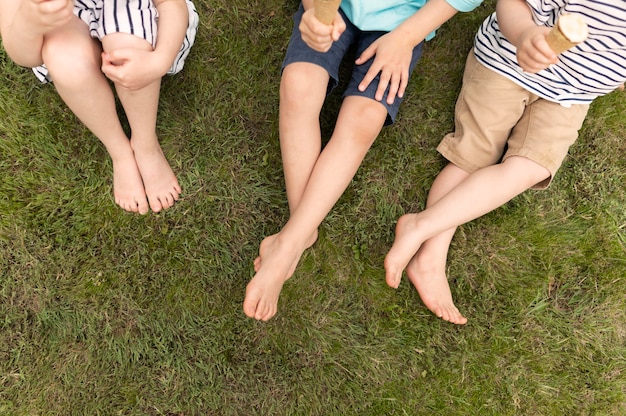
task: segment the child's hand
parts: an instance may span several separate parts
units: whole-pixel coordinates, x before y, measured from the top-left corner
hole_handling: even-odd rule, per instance
[[[536,73],[558,62],[558,57],[550,47],[546,41],[546,36],[550,28],[539,26],[534,26],[520,34],[519,43],[516,54],[518,63],[523,70],[530,73]]]
[[[136,90],[141,89],[164,76],[167,72],[169,68],[168,64],[159,59],[158,55],[152,51],[130,48],[125,49],[119,49],[102,53],[102,72],[112,81],[116,84],[128,90]]]
[[[33,25],[36,31],[42,34],[46,33],[63,25],[68,23],[73,16],[73,0],[29,0],[21,3],[25,9],[26,15],[33,19]]]
[[[299,28],[301,32],[303,41],[310,47],[315,50],[321,52],[325,52],[329,50],[333,42],[339,39],[341,35],[346,29],[346,25],[338,12],[331,26],[322,23],[315,17],[313,7],[304,12]]]
[[[397,34],[391,32],[374,41],[356,60],[355,64],[360,65],[374,57],[374,61],[359,86],[359,91],[364,91],[375,77],[380,73],[380,79],[375,96],[376,100],[381,101],[388,86],[389,92],[387,98],[387,103],[392,105],[396,97],[402,97],[408,83],[410,65],[414,46]]]

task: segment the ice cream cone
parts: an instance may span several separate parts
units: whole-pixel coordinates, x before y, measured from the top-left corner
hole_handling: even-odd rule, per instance
[[[553,51],[557,54],[559,54],[569,49],[585,40],[588,35],[588,29],[586,24],[580,16],[572,14],[563,14],[558,20],[555,25],[547,35],[546,40]]]
[[[342,0],[315,0],[314,3],[315,15],[318,20],[323,23],[327,25],[332,24],[340,4]]]

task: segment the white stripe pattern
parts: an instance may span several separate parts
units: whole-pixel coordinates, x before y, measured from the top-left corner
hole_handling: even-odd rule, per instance
[[[488,17],[481,26],[475,38],[475,54],[481,63],[542,98],[559,103],[567,107],[573,104],[589,104],[593,99],[613,91],[626,81],[626,1],[620,0],[527,0],[536,24],[552,27],[560,15],[567,13],[578,13],[589,26],[589,37],[585,41],[560,55],[558,63],[535,74],[525,73],[517,63],[516,56],[516,49],[504,36],[500,31],[495,13]]]
[[[126,33],[135,35],[150,42],[155,48],[157,40],[157,31],[158,12],[152,0],[74,0],[74,14],[82,20],[89,28],[91,37],[101,40],[106,34],[119,33]],[[189,21],[186,33],[180,50],[167,74],[171,75],[180,72],[194,42],[199,22],[199,17],[192,0],[186,0],[189,16]],[[33,72],[42,83],[51,82],[47,68],[43,65],[33,68]]]

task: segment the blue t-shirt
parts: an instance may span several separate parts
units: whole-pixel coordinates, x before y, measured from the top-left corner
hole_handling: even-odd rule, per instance
[[[427,0],[342,0],[341,8],[353,24],[361,30],[366,31],[383,31],[388,32],[393,30],[408,18],[414,14],[426,4]],[[446,0],[447,3],[457,10],[463,12],[467,12],[472,10],[482,3],[482,0]],[[434,32],[427,37],[428,40],[434,36]]]

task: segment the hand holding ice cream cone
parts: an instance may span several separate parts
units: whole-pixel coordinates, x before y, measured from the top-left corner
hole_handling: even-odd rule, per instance
[[[571,48],[585,40],[588,35],[588,29],[586,24],[579,15],[572,14],[561,15],[555,25],[548,34],[546,38],[547,43],[556,54],[559,54]]]

